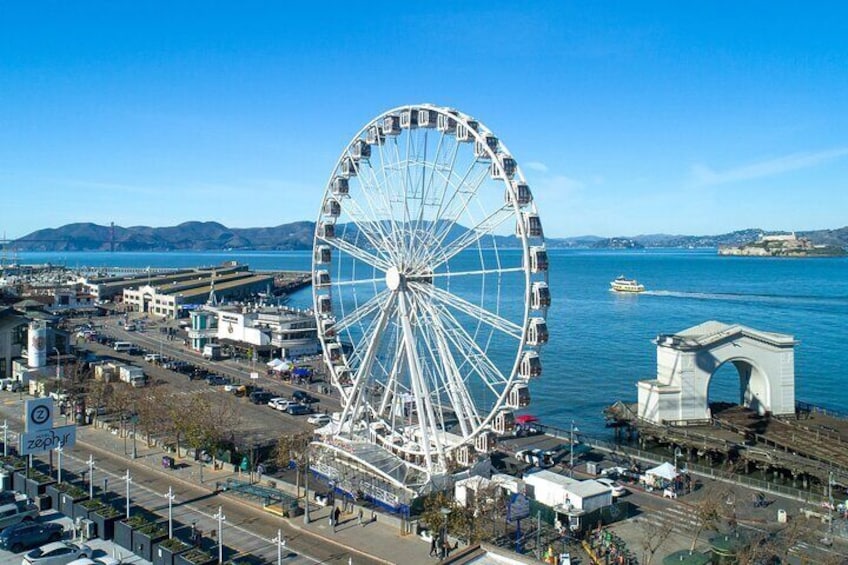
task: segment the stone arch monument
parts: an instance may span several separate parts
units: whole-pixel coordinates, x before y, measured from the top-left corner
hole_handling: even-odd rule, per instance
[[[638,382],[638,413],[640,418],[656,424],[704,421],[711,417],[708,401],[710,379],[722,364],[732,363],[739,373],[741,394],[740,403],[762,414],[793,414],[795,410],[795,390],[794,347],[798,342],[790,335],[762,331],[736,324],[730,325],[715,321],[709,321],[672,335],[659,335],[655,341],[657,348],[657,378]]]

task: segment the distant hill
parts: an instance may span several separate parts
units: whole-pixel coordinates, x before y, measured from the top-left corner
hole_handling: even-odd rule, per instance
[[[262,250],[284,250],[311,249],[315,223],[303,221],[273,227],[251,228],[229,228],[217,222],[187,222],[171,227],[158,227],[136,226],[127,228],[115,226],[113,240],[111,234],[112,228],[89,223],[68,224],[59,228],[38,230],[13,242],[17,249],[27,251],[90,251],[94,250],[137,251],[251,249]]]
[[[204,222],[192,221],[169,227],[149,227],[145,226],[123,227],[115,226],[113,239],[112,228],[91,223],[78,223],[36,231],[12,242],[15,248],[22,251],[82,251],[107,250],[124,251],[214,250],[229,249],[256,250],[301,250],[312,249],[315,222],[306,221],[283,224],[275,227],[229,228],[217,222]],[[751,228],[725,234],[708,236],[686,235],[652,234],[606,238],[591,235],[565,238],[547,238],[546,243],[549,248],[601,248],[622,249],[659,248],[716,248],[722,245],[742,245],[756,240],[763,230]],[[796,232],[799,237],[805,237],[814,243],[848,248],[848,226],[839,229]],[[519,242],[515,236],[497,236],[494,243],[503,248],[517,247]],[[346,237],[352,237],[356,232],[349,228]],[[454,239],[452,233],[447,239]]]

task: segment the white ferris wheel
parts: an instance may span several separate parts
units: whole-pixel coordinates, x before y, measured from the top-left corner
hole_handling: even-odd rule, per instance
[[[538,209],[518,164],[502,142],[482,122],[453,109],[423,104],[392,109],[374,118],[354,136],[337,161],[324,192],[314,238],[313,261],[313,298],[323,355],[332,383],[340,392],[343,409],[340,419],[323,431],[335,439],[376,445],[429,475],[444,473],[461,448],[484,450],[479,439],[495,431],[508,431],[512,424],[512,411],[530,403],[528,381],[542,373],[538,349],[549,339],[545,317],[551,300],[547,283],[548,261]]]

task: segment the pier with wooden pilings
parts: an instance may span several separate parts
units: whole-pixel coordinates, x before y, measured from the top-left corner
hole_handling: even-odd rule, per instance
[[[772,416],[736,405],[720,403],[710,405],[712,417],[701,421],[667,421],[657,424],[638,417],[636,403],[617,402],[604,410],[607,426],[615,429],[617,438],[622,442],[635,441],[643,448],[654,446],[668,448],[671,454],[678,453],[681,459],[710,465],[734,464],[747,474],[758,470],[773,478],[789,481],[806,489],[810,483],[826,485],[830,473],[838,484],[848,485],[848,419],[806,403],[799,403],[795,415]]]

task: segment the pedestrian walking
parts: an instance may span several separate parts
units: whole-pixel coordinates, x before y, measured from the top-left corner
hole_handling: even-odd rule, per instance
[[[358,514],[358,521],[360,526],[364,525],[363,524],[363,511],[360,507]]]
[[[437,555],[437,537],[432,535],[431,539],[429,556],[432,556]]]
[[[341,513],[341,511],[337,506],[334,511],[334,531],[336,526],[338,526]]]

